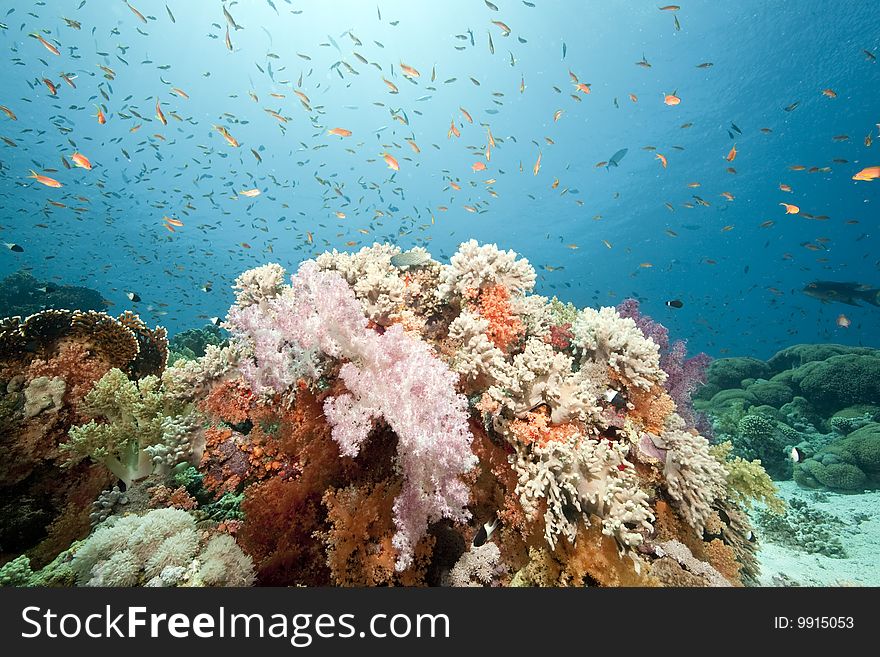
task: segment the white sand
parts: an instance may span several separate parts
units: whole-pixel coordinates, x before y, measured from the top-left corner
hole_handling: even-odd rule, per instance
[[[846,523],[838,535],[848,555],[845,559],[832,558],[819,554],[807,554],[788,547],[772,543],[762,537],[758,556],[761,566],[760,584],[764,586],[796,585],[807,586],[880,586],[880,490],[855,495],[825,492],[826,502],[816,501],[813,491],[802,489],[792,481],[777,482],[781,497],[787,500],[797,496],[807,501],[811,507],[833,514]],[[867,520],[858,521],[857,514],[868,516]]]

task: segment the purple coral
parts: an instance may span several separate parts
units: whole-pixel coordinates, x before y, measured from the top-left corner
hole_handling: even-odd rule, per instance
[[[686,341],[678,340],[670,345],[668,328],[641,313],[638,300],[630,298],[623,301],[616,309],[621,316],[631,318],[645,335],[659,346],[661,353],[660,365],[667,375],[665,388],[676,404],[678,414],[684,419],[688,428],[698,427],[705,437],[711,438],[711,428],[704,416],[693,409],[692,396],[697,389],[706,383],[706,374],[711,357],[702,352],[690,358],[686,358],[687,352]]]
[[[398,456],[405,484],[394,504],[395,535],[392,542],[398,551],[397,569],[405,569],[412,561],[415,545],[426,533],[428,524],[444,517],[463,522],[470,516],[465,508],[469,491],[459,476],[476,466],[468,424],[467,398],[455,391],[457,377],[421,340],[405,333],[400,325],[393,325],[382,334],[369,330],[361,306],[347,282],[336,272],[319,270],[313,261],[304,262],[290,285],[262,306],[232,306],[226,325],[249,356],[241,367],[247,382],[284,393],[302,375],[316,376],[318,355],[347,359],[339,374],[349,391],[325,402],[324,411],[343,455],[356,456],[372,428],[374,419],[383,418],[398,436]]]
[[[669,333],[667,328],[658,322],[654,321],[648,316],[641,314],[639,301],[632,298],[627,298],[615,308],[620,316],[626,318],[631,318],[646,337],[652,340],[660,349],[661,353],[669,348]]]

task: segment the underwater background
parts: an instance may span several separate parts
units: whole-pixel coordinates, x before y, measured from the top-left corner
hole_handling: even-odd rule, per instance
[[[0,502],[0,585],[361,585],[602,586],[880,585],[880,526],[880,263],[876,234],[880,193],[880,11],[874,2],[606,2],[453,0],[449,2],[68,0],[27,3],[0,4],[0,243]]]
[[[767,357],[792,341],[876,344],[877,310],[821,304],[800,292],[813,279],[877,284],[876,185],[850,179],[861,168],[873,165],[864,137],[877,134],[879,65],[875,62],[880,14],[872,2],[689,3],[673,13],[642,2],[504,2],[495,11],[483,3],[253,2],[231,4],[230,52],[221,2],[141,3],[145,24],[122,2],[72,2],[3,3],[3,102],[19,120],[2,116],[2,157],[3,241],[22,245],[24,253],[3,252],[0,274],[29,269],[36,277],[100,290],[117,311],[128,307],[176,332],[226,312],[231,281],[245,268],[271,260],[290,265],[329,248],[351,249],[377,241],[429,246],[435,256],[449,256],[467,238],[493,242],[527,256],[539,271],[538,293],[564,296],[577,305],[613,304],[634,296],[696,350]],[[487,144],[487,127],[497,143],[485,171],[471,172]],[[65,186],[53,190],[28,179],[30,168],[55,178]],[[91,171],[61,166],[77,150],[91,160]],[[629,150],[617,168],[596,167],[624,147]],[[38,33],[60,45],[57,57],[28,34]],[[787,202],[824,221],[784,213]],[[172,234],[162,226],[164,215],[185,223]],[[399,160],[400,171],[391,171],[381,157],[387,151]],[[241,146],[232,148],[214,126],[224,126]],[[333,126],[352,130],[349,138],[327,135]],[[404,76],[400,63],[417,68],[418,79]],[[834,323],[841,311],[852,321],[845,330]],[[666,106],[663,96],[675,92],[682,102]],[[447,137],[451,121],[460,127],[461,137]],[[97,104],[107,117],[104,125],[95,118]],[[169,124],[156,117],[157,99]],[[569,72],[590,91],[578,91]],[[681,310],[663,305],[680,298]],[[256,199],[239,193],[259,188]],[[42,79],[58,88],[53,96]]]

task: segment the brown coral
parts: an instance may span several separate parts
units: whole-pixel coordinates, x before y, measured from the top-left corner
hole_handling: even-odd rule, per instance
[[[629,411],[629,416],[642,426],[644,430],[658,435],[663,432],[665,423],[670,414],[674,412],[676,407],[674,401],[661,385],[655,385],[649,391],[634,386],[627,389],[628,398],[634,408]]]
[[[414,586],[423,585],[434,542],[434,536],[425,536],[416,547],[413,565],[401,572],[395,572],[396,551],[392,545],[392,537],[395,531],[393,520],[393,504],[400,488],[400,482],[385,481],[377,483],[331,490],[324,495],[323,502],[328,511],[327,518],[330,529],[320,534],[327,548],[327,561],[333,584],[345,586],[362,586],[395,585]]]

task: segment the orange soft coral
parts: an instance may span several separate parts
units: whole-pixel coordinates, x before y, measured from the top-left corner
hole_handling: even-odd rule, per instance
[[[510,293],[508,289],[501,285],[494,285],[481,289],[476,297],[476,303],[480,316],[490,323],[486,333],[490,340],[501,350],[507,351],[510,346],[521,338],[525,332],[525,328],[521,320],[511,312]]]
[[[548,415],[541,412],[527,412],[523,418],[518,418],[511,421],[507,428],[515,439],[524,444],[536,443],[543,446],[550,442],[567,440],[573,436],[584,433],[577,426],[571,423],[559,424],[552,424]]]
[[[328,510],[328,521],[332,527],[321,535],[327,547],[327,563],[330,568],[332,581],[335,585],[350,586],[370,586],[399,584],[411,586],[424,584],[425,571],[430,560],[434,539],[431,535],[424,537],[416,548],[413,566],[400,573],[395,571],[396,551],[392,545],[392,537],[395,531],[393,520],[393,505],[400,488],[399,482],[386,481],[377,483],[331,490],[324,495],[323,501]]]
[[[226,380],[213,387],[210,392],[200,405],[201,410],[211,416],[233,425],[241,423],[248,419],[249,413],[256,399],[252,392],[239,380]]]
[[[675,403],[662,386],[656,385],[649,390],[633,387],[627,390],[629,400],[635,408],[627,414],[632,418],[646,431],[658,435],[663,432],[665,421],[675,409]]]

